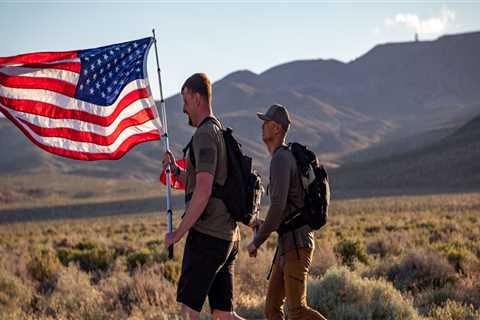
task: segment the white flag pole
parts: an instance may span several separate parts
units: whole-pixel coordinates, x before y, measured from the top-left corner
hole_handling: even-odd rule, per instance
[[[154,40],[156,61],[161,101],[161,118],[163,130],[162,139],[164,143],[164,148],[165,152],[170,151],[168,132],[166,112],[161,79],[161,73],[160,69],[158,56],[157,41],[155,35],[155,29],[152,29],[153,36]],[[169,164],[166,168],[166,186],[167,194],[166,192],[167,208],[167,229],[170,234],[173,229],[172,222],[173,213],[171,205],[171,169]],[[168,255],[169,259],[172,259],[174,254],[173,245],[168,246]]]

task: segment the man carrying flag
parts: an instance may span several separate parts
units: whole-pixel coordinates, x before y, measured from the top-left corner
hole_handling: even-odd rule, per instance
[[[179,168],[172,153],[168,152],[163,161],[165,167],[168,163],[173,169],[174,178],[186,185],[186,211],[180,224],[174,232],[166,234],[165,241],[167,247],[177,242],[188,232],[182,264],[182,270],[177,291],[177,301],[182,304],[182,314],[184,318],[194,320],[198,319],[207,295],[214,319],[242,319],[233,311],[233,302],[234,262],[237,256],[240,236],[238,226],[231,216],[222,200],[212,196],[213,184],[224,185],[227,178],[227,155],[220,122],[214,117],[211,104],[212,96],[211,82],[205,74],[196,73],[186,80],[181,91],[184,103],[183,110],[188,116],[190,125],[196,127],[189,150],[186,172]]]
[[[153,41],[152,37],[93,49],[62,52],[47,52],[26,54],[0,58],[0,111],[18,127],[31,141],[44,150],[65,157],[82,160],[119,159],[131,148],[139,143],[159,139],[161,127],[154,101],[150,92],[146,71],[147,54]]]

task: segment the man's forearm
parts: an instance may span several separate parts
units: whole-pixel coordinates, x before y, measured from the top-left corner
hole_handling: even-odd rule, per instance
[[[271,205],[266,216],[265,221],[262,225],[253,241],[256,247],[258,248],[265,242],[272,232],[276,231],[281,223],[281,219],[283,210],[284,210],[284,206],[280,205],[279,206],[275,205]]]
[[[182,238],[195,223],[199,218],[204,211],[208,203],[210,196],[211,195],[203,192],[198,192],[195,190],[192,197],[190,204],[187,209],[185,215],[176,231],[177,233],[178,240]]]

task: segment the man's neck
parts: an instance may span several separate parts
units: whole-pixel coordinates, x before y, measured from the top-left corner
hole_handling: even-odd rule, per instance
[[[285,142],[283,138],[273,139],[269,144],[268,142],[267,147],[270,154],[271,155],[281,146],[285,144]]]
[[[196,127],[199,127],[202,122],[208,117],[214,117],[214,115],[211,111],[207,111],[205,112],[201,114],[200,114],[198,122],[196,125]]]

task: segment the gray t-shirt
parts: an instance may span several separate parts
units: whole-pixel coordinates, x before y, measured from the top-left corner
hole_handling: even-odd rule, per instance
[[[209,120],[196,130],[192,138],[192,148],[188,151],[194,153],[195,167],[190,160],[190,156],[187,157],[186,188],[185,187],[186,194],[193,193],[195,186],[195,182],[196,174],[200,172],[208,172],[214,176],[214,181],[220,185],[224,185],[227,177],[228,163],[225,144],[221,130],[212,120]],[[234,241],[239,239],[239,231],[236,223],[231,216],[222,200],[211,197],[208,202],[206,208],[200,217],[193,226],[195,230],[211,236],[230,241]],[[186,203],[187,208],[190,201]]]
[[[298,208],[304,207],[304,191],[301,185],[298,169],[294,156],[285,146],[281,146],[274,151],[270,165],[270,182],[269,186],[270,206],[264,223],[253,241],[257,248],[267,239],[272,232],[277,230],[283,220],[287,216]],[[309,226],[305,225],[291,232],[287,232],[278,238],[278,251],[280,255],[295,249],[295,241],[298,248],[314,248],[314,234]]]

